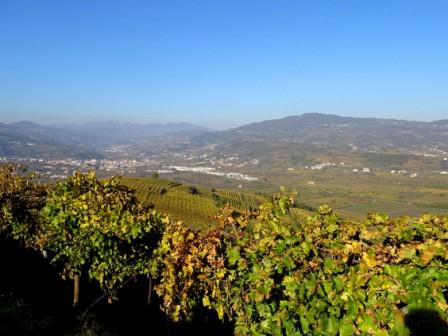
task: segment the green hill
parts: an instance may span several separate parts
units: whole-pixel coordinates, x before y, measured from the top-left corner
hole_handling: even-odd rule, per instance
[[[214,223],[214,216],[219,209],[225,205],[228,204],[237,211],[243,212],[257,207],[267,199],[265,196],[253,193],[235,190],[219,189],[201,189],[173,181],[155,178],[141,178],[121,177],[121,182],[136,192],[138,199],[146,205],[151,205],[157,210],[166,213],[179,220],[181,220],[197,228],[204,228]]]

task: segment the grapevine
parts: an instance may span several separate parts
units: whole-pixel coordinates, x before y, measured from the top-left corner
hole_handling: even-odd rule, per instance
[[[153,287],[161,302],[161,309],[174,321],[189,320],[207,310],[224,322],[233,324],[236,335],[410,335],[406,319],[419,309],[435,310],[443,320],[448,320],[448,216],[426,214],[418,218],[405,217],[394,218],[378,213],[370,213],[364,221],[355,222],[342,219],[329,207],[323,206],[316,211],[298,211],[294,206],[295,196],[279,195],[255,209],[243,211],[226,206],[215,217],[216,224],[200,230],[143,206],[132,191],[115,178],[99,181],[93,172],[86,174],[78,173],[50,188],[39,185],[31,176],[19,172],[16,167],[6,166],[0,169],[0,230],[3,235],[21,241],[25,246],[47,253],[50,261],[58,266],[62,276],[75,281],[75,303],[79,302],[76,292],[80,277],[87,277],[98,285],[111,300],[117,299],[116,290],[130,278],[138,274],[151,275]],[[171,206],[194,205],[192,199],[198,195],[189,194]],[[163,190],[167,182],[157,182],[154,190]],[[199,216],[207,210],[200,208],[194,212]],[[169,193],[160,196],[170,200]],[[185,188],[174,184],[172,188]]]

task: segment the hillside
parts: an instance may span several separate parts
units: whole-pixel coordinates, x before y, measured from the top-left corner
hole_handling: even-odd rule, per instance
[[[74,158],[81,159],[102,158],[102,154],[95,150],[91,142],[92,138],[84,137],[81,141],[78,135],[62,130],[29,122],[23,121],[21,122],[6,124],[0,122],[0,156],[15,157],[33,157],[56,158]]]
[[[323,164],[343,166],[346,171],[361,170],[366,167],[377,172],[380,171],[386,175],[395,170],[431,175],[439,174],[448,168],[448,125],[446,120],[427,122],[369,118],[356,118],[313,113],[254,123],[229,130],[205,134],[191,139],[192,154],[206,155],[210,163],[226,158],[236,158],[231,163],[235,166],[241,166],[248,175],[262,176],[271,180],[274,175],[278,176],[285,175],[287,169],[296,170]],[[283,185],[282,181],[275,185]]]
[[[188,135],[192,136],[205,132],[212,131],[209,129],[188,123],[156,123],[142,124],[123,122],[106,121],[104,122],[93,122],[82,124],[59,124],[52,126],[52,128],[73,133],[80,137],[86,137],[93,140],[96,146],[104,146],[126,144],[144,141],[153,137],[176,135],[183,136]]]
[[[439,157],[442,162],[443,155],[448,156],[448,124],[444,120],[432,122],[423,122],[387,119],[343,117],[339,116],[314,113],[310,113],[302,115],[254,123],[225,131],[210,133],[192,138],[192,146],[199,148],[212,145],[215,155],[238,155],[245,160],[250,160],[256,158],[265,162],[267,167],[277,163],[291,164],[304,163],[312,161],[318,162],[322,158],[340,158],[347,157],[362,162],[370,160],[379,163],[379,167],[390,166],[399,161],[422,157]]]
[[[139,178],[121,177],[121,182],[135,191],[138,198],[143,204],[152,206],[157,210],[170,215],[176,219],[198,228],[208,227],[215,222],[214,217],[218,210],[227,204],[236,210],[242,212],[256,208],[268,198],[259,194],[235,190],[219,189],[202,189],[169,180],[154,178]]]
[[[126,145],[131,143],[147,145],[147,141],[154,137],[167,136],[182,138],[196,135],[209,130],[205,128],[186,123],[154,124],[138,124],[114,122],[98,122],[83,124],[66,124],[46,126],[26,121],[6,124],[0,122],[0,156],[15,157],[67,158],[86,159],[96,159],[103,158],[104,149],[112,145]]]
[[[284,118],[253,123],[226,131],[211,133],[201,139],[197,138],[198,141],[216,142],[220,144],[250,141],[261,141],[265,140],[330,146],[342,149],[349,149],[353,146],[367,150],[385,150],[401,148],[420,148],[424,146],[433,146],[439,143],[446,146],[446,142],[448,135],[448,125],[445,120],[430,122],[424,122],[389,119],[344,117],[340,116],[316,113],[309,113],[297,116],[291,116]]]

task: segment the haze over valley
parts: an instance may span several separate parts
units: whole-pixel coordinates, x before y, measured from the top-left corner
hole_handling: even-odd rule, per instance
[[[373,207],[389,212],[401,214],[404,207],[418,213],[430,210],[439,211],[445,210],[448,181],[448,120],[422,122],[388,119],[343,117],[316,113],[300,115],[250,124],[224,131],[215,131],[199,126],[185,123],[159,124],[136,124],[113,122],[44,126],[28,122],[22,122],[0,125],[0,162],[16,162],[25,164],[41,174],[42,179],[56,180],[65,178],[77,170],[95,170],[102,176],[123,175],[143,177],[155,174],[168,178],[207,187],[216,186],[245,189],[254,191],[273,192],[286,183],[290,189],[302,191],[304,201],[316,206],[322,203],[329,204],[348,216],[357,216],[358,210]]]

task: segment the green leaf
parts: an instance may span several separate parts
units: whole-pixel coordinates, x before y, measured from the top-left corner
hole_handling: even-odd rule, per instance
[[[227,256],[229,264],[232,266],[236,264],[241,258],[238,247],[233,247],[232,249],[227,252]]]
[[[303,332],[306,333],[310,332],[310,327],[309,322],[306,317],[302,316],[300,316],[300,321]]]
[[[327,321],[326,331],[327,335],[336,335],[338,332],[338,321],[332,316],[330,316]]]
[[[309,242],[305,241],[304,240],[301,244],[302,249],[306,256],[308,256],[310,252],[311,248],[311,246]]]
[[[364,333],[371,334],[375,333],[376,329],[377,329],[377,325],[375,325],[374,320],[369,316],[363,316],[363,321],[358,325],[360,330]]]
[[[355,332],[355,331],[352,324],[349,322],[342,322],[339,327],[339,335],[342,336],[350,336],[354,334]]]

